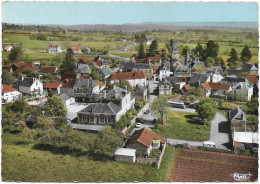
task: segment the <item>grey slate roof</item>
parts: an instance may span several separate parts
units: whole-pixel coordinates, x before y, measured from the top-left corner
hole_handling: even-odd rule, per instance
[[[145,69],[151,69],[151,66],[147,63],[139,63],[127,62],[125,63],[124,64],[123,69],[125,70],[140,69],[140,70]]]
[[[250,63],[244,63],[243,65],[243,69],[247,70],[248,71],[258,71],[258,67],[257,69],[254,64]]]
[[[129,93],[131,93],[129,91],[125,92],[127,91],[123,89],[116,86],[115,86],[113,90],[109,91],[106,95],[106,98],[114,99],[116,95],[116,93],[118,93],[118,97],[121,99],[122,99]]]
[[[82,113],[87,112],[88,112],[96,114],[96,113],[103,114],[112,114],[116,115],[121,109],[120,107],[111,102],[110,102],[106,104],[104,103],[98,103],[90,104],[85,108],[78,112]]]
[[[34,78],[32,77],[28,77],[24,78],[24,80],[20,82],[19,86],[21,86],[30,87],[34,82]]]
[[[79,64],[77,70],[76,68],[75,73],[79,73],[83,74],[90,73],[91,69],[90,68],[87,64]]]
[[[112,74],[111,70],[109,68],[105,68],[101,70],[102,74],[104,77],[109,76]]]
[[[190,84],[194,84],[198,82],[202,83],[206,82],[209,76],[208,74],[199,73],[193,72],[188,82]]]
[[[187,63],[187,67],[188,66],[191,68],[197,68],[195,67],[200,66],[204,67],[205,65],[205,63],[201,61],[195,60],[191,60],[191,61]]]
[[[179,83],[184,82],[183,79],[183,77],[175,77],[169,76],[171,77],[167,77],[164,79],[168,81],[172,84],[175,84]]]
[[[146,89],[147,91],[147,88],[138,84],[136,87],[135,91],[137,92],[141,92],[142,94]]]
[[[99,85],[92,79],[77,78],[75,84],[74,83],[74,88],[93,88]]]
[[[66,94],[65,93],[60,95],[57,97],[61,97],[63,101],[64,102],[69,99],[71,98]]]
[[[160,70],[166,70],[170,71],[170,62],[165,60],[163,61],[162,62],[162,63],[160,67]]]
[[[234,87],[233,85],[233,89],[250,89],[251,87],[248,83],[244,82],[241,82],[237,83]]]
[[[173,68],[173,73],[185,73],[189,72],[189,67],[187,66],[178,65],[174,67]]]
[[[237,107],[229,111],[229,120],[231,121],[237,119],[235,118],[240,118],[242,113],[243,115],[242,121],[246,121],[246,115],[245,114],[240,107]]]
[[[235,83],[242,82],[248,82],[246,78],[242,77],[234,76],[235,75],[231,76],[227,76],[222,79],[221,82],[226,83],[230,83],[231,82]]]

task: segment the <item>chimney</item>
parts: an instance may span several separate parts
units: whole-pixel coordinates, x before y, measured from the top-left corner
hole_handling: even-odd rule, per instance
[[[106,97],[106,91],[104,91],[103,96],[104,100]]]
[[[119,99],[119,96],[118,91],[115,91],[115,99]]]

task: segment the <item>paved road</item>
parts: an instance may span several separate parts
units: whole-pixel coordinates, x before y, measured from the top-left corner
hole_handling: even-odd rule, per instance
[[[152,129],[153,125],[154,124],[141,124],[143,125],[139,128],[136,128],[136,127],[131,130],[128,134],[128,136],[131,136],[135,131],[136,130],[144,128],[144,127],[150,130]]]
[[[230,149],[229,136],[227,130],[228,130],[227,123],[227,119],[219,112],[217,112],[215,116],[211,122],[210,138],[209,141],[215,142],[217,146],[217,148],[224,149]],[[203,146],[203,141],[194,141],[175,139],[167,138],[167,142],[172,145],[187,143],[188,143],[188,145],[196,147],[201,146]]]
[[[183,108],[178,108],[168,107],[169,109],[175,111],[188,112],[194,113],[197,111],[195,109],[189,108],[181,109]]]

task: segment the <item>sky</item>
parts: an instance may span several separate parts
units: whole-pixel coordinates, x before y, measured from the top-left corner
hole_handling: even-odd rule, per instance
[[[2,3],[2,22],[9,23],[32,24],[64,24],[68,25],[77,24],[118,24],[152,22],[228,22],[232,21],[243,22],[258,22],[258,4],[255,2],[15,2],[10,1]]]

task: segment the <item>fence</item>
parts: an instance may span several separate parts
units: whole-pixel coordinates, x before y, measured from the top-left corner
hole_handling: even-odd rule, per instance
[[[158,161],[156,165],[157,165],[157,169],[161,168],[160,167],[161,162],[166,148],[166,142],[163,147],[162,153],[160,155]]]

